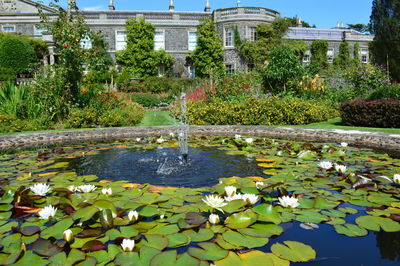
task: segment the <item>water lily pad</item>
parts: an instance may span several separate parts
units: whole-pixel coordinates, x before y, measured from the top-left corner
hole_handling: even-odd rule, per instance
[[[121,236],[125,237],[126,238],[131,238],[137,236],[139,233],[139,231],[135,228],[132,226],[122,226],[118,229],[121,231]],[[117,235],[116,233],[115,236]]]
[[[295,262],[305,262],[316,258],[316,253],[314,249],[309,246],[299,242],[293,241],[284,241],[285,245],[278,243],[277,243],[271,246],[271,249],[272,253],[281,258],[287,260]]]
[[[162,265],[165,266],[174,266],[183,265],[192,266],[200,265],[200,261],[197,259],[191,256],[186,253],[183,254],[178,256],[176,250],[172,250],[164,252],[163,252],[153,257],[150,264],[152,266]]]
[[[88,206],[81,209],[80,209],[73,214],[72,217],[73,220],[78,220],[79,218],[81,222],[84,222],[90,220],[99,210],[99,209],[93,206]]]
[[[117,216],[117,211],[115,206],[111,201],[105,200],[98,200],[93,203],[93,206],[98,208],[100,210],[106,210],[108,209],[112,211],[113,216]]]
[[[146,233],[149,234],[158,234],[165,235],[178,233],[180,231],[179,227],[175,224],[168,225],[162,224],[158,224],[157,226],[151,229]]]
[[[190,238],[192,242],[202,242],[207,241],[214,237],[214,233],[212,230],[203,228],[196,232],[193,230],[187,230],[183,231],[183,235],[184,234]]]
[[[175,248],[189,244],[191,240],[186,234],[180,233],[176,233],[178,234],[172,234],[167,236],[168,240],[168,248]]]
[[[246,204],[243,200],[239,199],[240,200],[234,200],[228,203],[226,206],[222,207],[223,211],[227,213],[232,213],[240,211]]]
[[[53,237],[57,239],[61,239],[63,236],[63,232],[66,230],[71,227],[71,225],[75,222],[70,218],[66,218],[47,228],[42,231],[40,235],[42,238],[46,238]]]
[[[32,250],[38,254],[42,256],[46,256],[49,257],[54,255],[62,251],[62,248],[59,247],[49,240],[47,240],[39,239],[32,244]]]
[[[160,250],[161,250],[165,249],[168,245],[169,241],[168,241],[167,237],[166,237],[162,235],[155,235],[147,234],[146,236],[146,240],[143,240],[143,245]]]
[[[256,237],[268,237],[280,235],[283,232],[283,228],[281,226],[273,224],[261,224],[257,223],[248,228],[238,229],[239,232],[245,235]]]
[[[146,217],[150,217],[156,215],[160,214],[159,213],[159,210],[157,206],[146,206],[141,210],[140,209],[139,214],[142,216]]]
[[[232,229],[246,228],[257,221],[258,215],[252,211],[250,210],[246,210],[248,211],[233,214],[228,217],[225,221],[226,226]]]
[[[352,224],[345,224],[343,225],[335,225],[335,230],[337,233],[346,235],[352,237],[357,237],[364,236],[368,234],[368,231],[365,229],[356,225]]]
[[[266,222],[272,222],[276,224],[280,224],[281,222],[280,216],[278,212],[276,212],[272,205],[268,204],[261,204],[253,208],[253,211],[259,215],[258,218],[259,221]]]
[[[242,262],[242,265],[252,266],[257,265],[261,262],[265,265],[278,266],[286,266],[290,265],[289,261],[282,259],[271,253],[266,253],[259,251],[251,251],[245,253],[239,254],[239,256]]]
[[[369,230],[378,231],[383,230],[387,232],[395,232],[400,231],[400,224],[388,218],[379,217],[371,216],[361,216],[356,219],[356,223],[360,226]]]
[[[188,250],[188,254],[193,257],[206,261],[213,261],[220,260],[224,258],[228,255],[228,251],[221,248],[217,245],[214,243],[206,242],[202,242],[204,243],[199,243],[200,248],[190,247]]]
[[[39,226],[24,226],[26,227],[22,227],[20,231],[21,233],[22,234],[26,236],[31,236],[40,232],[41,230]]]
[[[249,248],[253,248],[265,246],[269,241],[269,239],[265,237],[263,238],[255,237],[247,235],[242,234],[232,230],[228,230],[222,234],[224,240],[234,245]]]

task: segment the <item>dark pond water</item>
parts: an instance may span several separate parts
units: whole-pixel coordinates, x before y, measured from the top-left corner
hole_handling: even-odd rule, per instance
[[[101,151],[99,154],[71,160],[69,166],[80,175],[97,175],[100,179],[119,180],[127,180],[134,183],[148,183],[155,185],[185,187],[202,187],[215,185],[219,178],[235,176],[245,177],[247,176],[262,175],[262,168],[258,167],[255,160],[241,155],[229,155],[224,151],[213,148],[202,148],[189,148],[189,159],[187,163],[184,162],[176,148],[170,148],[147,150],[139,149],[116,149]]]

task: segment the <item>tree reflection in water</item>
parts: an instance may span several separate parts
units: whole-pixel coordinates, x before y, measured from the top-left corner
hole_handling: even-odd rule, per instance
[[[400,263],[400,232],[397,232],[393,233],[381,231],[382,232],[374,233],[376,234],[377,246],[378,246],[380,250],[381,256],[383,259],[389,259],[395,261],[399,261]]]

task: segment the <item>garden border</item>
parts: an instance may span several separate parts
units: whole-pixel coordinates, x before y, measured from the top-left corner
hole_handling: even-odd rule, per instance
[[[339,143],[344,142],[354,145],[387,150],[396,152],[400,152],[400,134],[391,134],[351,130],[343,130],[335,129],[331,130],[282,127],[252,126],[189,126],[189,134],[195,135],[218,136],[233,136],[237,134],[245,136],[264,137],[284,139],[292,139],[307,140]],[[153,126],[151,127],[130,127],[80,130],[76,131],[46,132],[42,132],[26,133],[0,136],[0,151],[46,146],[87,141],[95,141],[153,136],[168,136],[170,132],[177,133],[178,126]]]

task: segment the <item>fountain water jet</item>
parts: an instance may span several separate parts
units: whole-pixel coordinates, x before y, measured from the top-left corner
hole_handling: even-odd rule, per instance
[[[189,154],[188,153],[188,133],[189,129],[187,115],[187,103],[186,94],[182,93],[178,104],[180,105],[180,118],[179,116],[180,123],[177,130],[178,136],[178,142],[181,155],[184,162],[187,163],[188,161]]]

